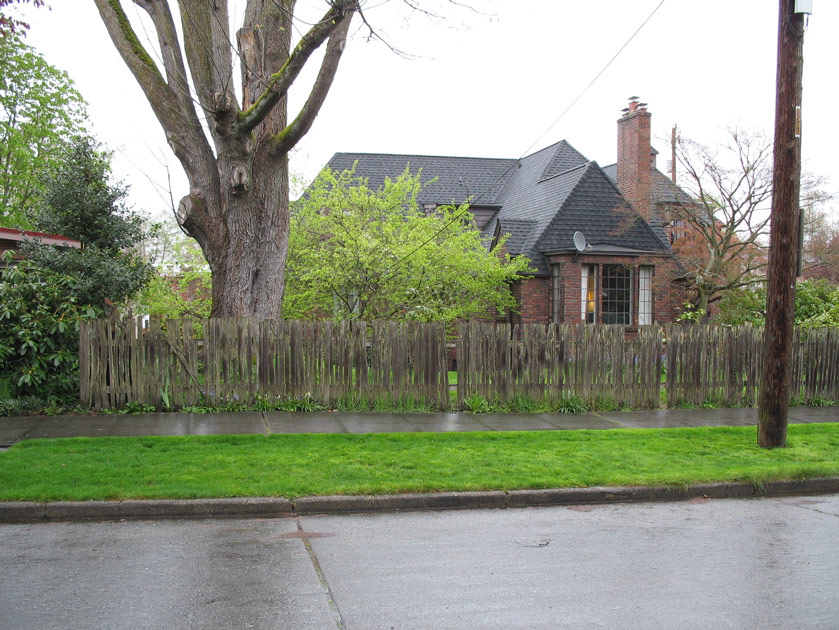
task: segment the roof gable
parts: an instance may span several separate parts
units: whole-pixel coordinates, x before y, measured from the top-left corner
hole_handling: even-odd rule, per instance
[[[568,143],[564,140],[555,145],[556,148],[548,164],[545,168],[541,175],[540,180],[544,180],[549,178],[566,172],[572,169],[586,164],[588,160]]]
[[[537,247],[541,251],[574,251],[573,234],[578,230],[585,235],[587,243],[595,248],[607,246],[639,251],[659,251],[663,249],[661,241],[657,238],[645,220],[624,200],[611,182],[595,162],[590,162],[576,185],[566,198],[561,209],[540,236]]]

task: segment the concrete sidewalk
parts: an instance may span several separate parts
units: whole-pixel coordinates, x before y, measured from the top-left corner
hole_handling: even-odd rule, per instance
[[[757,408],[724,408],[720,409],[684,409],[576,414],[373,413],[333,412],[251,412],[202,414],[182,413],[158,413],[138,415],[42,416],[0,418],[0,446],[7,446],[24,439],[74,437],[249,434],[316,433],[362,433],[549,430],[694,427],[705,426],[748,426],[757,424]],[[789,423],[839,422],[839,407],[794,407],[789,410]]]

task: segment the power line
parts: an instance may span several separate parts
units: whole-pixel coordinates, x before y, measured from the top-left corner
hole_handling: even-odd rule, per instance
[[[621,54],[653,17],[666,0],[661,0],[658,4],[607,63],[537,139],[500,175],[480,193],[473,198],[476,200],[480,199],[507,176],[510,171],[516,166],[521,159],[528,155],[532,148],[546,136],[587,92]],[[393,264],[390,268],[385,271],[385,276],[389,275],[392,271],[455,223],[461,221],[471,206],[470,200],[467,200],[462,211],[457,213],[442,227],[430,237]]]

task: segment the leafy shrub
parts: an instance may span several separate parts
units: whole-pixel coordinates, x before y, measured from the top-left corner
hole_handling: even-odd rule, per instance
[[[557,400],[554,406],[554,410],[560,413],[567,414],[577,414],[586,413],[588,409],[585,401],[579,396],[572,394],[568,394]]]
[[[92,308],[78,306],[71,295],[74,281],[72,277],[37,267],[30,261],[24,260],[18,264],[0,270],[0,367],[0,378],[4,379],[14,396],[34,395],[44,399],[55,398],[63,399],[76,398],[78,390],[78,333],[81,320],[96,315]]]
[[[487,399],[476,393],[463,400],[465,408],[473,413],[486,413],[490,411],[490,404]]]
[[[620,408],[614,396],[607,394],[601,394],[594,398],[591,404],[592,409],[598,411],[614,411]]]
[[[817,280],[807,279],[796,283],[795,308],[795,325],[800,328],[839,327],[839,287],[823,279]],[[719,304],[720,313],[715,318],[715,322],[728,325],[741,325],[747,323],[758,326],[763,326],[765,322],[766,288],[762,285],[751,289],[734,290],[725,293]]]
[[[532,399],[522,395],[516,395],[509,402],[507,406],[509,407],[510,411],[520,413],[534,413],[541,410],[540,404]]]
[[[182,412],[200,414],[230,412],[244,412],[249,411],[253,412],[276,411],[292,412],[299,411],[320,411],[326,408],[312,399],[312,395],[308,394],[301,399],[283,398],[274,398],[264,395],[257,395],[253,403],[248,404],[235,399],[220,402],[216,405],[206,405],[186,406],[181,409]]]
[[[10,417],[30,414],[39,411],[45,402],[40,398],[36,396],[24,396],[19,398],[9,398],[0,400],[0,417]]]
[[[836,406],[839,402],[833,400],[825,399],[819,396],[814,396],[807,401],[806,405],[813,407],[829,407]]]
[[[4,400],[9,399],[13,397],[13,388],[11,384],[9,379],[4,377],[0,377],[0,400]]]

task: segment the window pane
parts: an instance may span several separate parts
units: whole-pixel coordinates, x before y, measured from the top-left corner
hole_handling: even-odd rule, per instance
[[[631,273],[629,269],[621,265],[604,265],[602,282],[603,288],[602,318],[604,324],[618,324],[627,325],[631,324]]]

